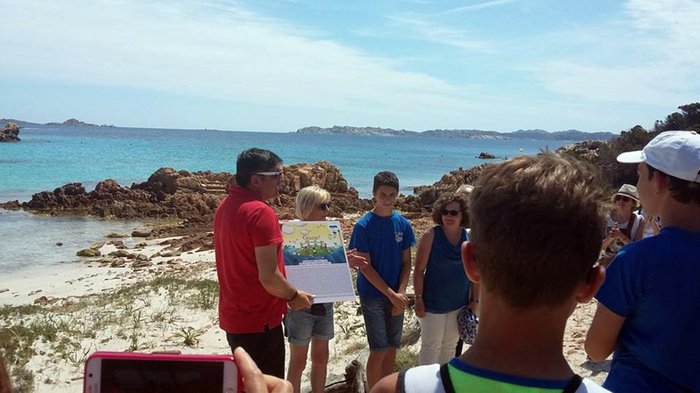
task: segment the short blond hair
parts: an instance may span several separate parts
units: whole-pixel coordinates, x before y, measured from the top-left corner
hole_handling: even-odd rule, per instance
[[[296,197],[296,215],[303,220],[309,215],[317,203],[324,203],[330,201],[331,195],[326,189],[313,185],[311,186],[305,187],[300,190]]]

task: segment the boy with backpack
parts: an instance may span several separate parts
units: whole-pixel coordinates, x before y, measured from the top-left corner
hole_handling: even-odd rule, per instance
[[[470,240],[462,245],[462,257],[466,272],[472,282],[479,284],[480,319],[478,332],[474,344],[462,355],[441,366],[437,364],[417,367],[381,380],[371,392],[607,392],[590,380],[583,379],[572,371],[563,354],[563,340],[566,322],[578,303],[589,302],[604,280],[604,269],[595,265],[603,238],[602,188],[593,174],[579,163],[551,154],[543,154],[535,157],[523,156],[485,168],[474,188],[469,205],[471,230]]]

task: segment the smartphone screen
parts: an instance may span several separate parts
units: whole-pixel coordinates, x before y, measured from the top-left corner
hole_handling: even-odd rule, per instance
[[[163,392],[182,393],[186,392],[221,393],[223,389],[224,367],[224,362],[196,361],[140,360],[111,359],[101,359],[100,391],[106,393],[139,392]]]

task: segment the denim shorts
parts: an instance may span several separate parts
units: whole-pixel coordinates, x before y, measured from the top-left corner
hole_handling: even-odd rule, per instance
[[[334,336],[333,303],[314,304],[317,310],[321,310],[326,315],[314,315],[311,310],[302,310],[296,311],[289,309],[285,319],[285,324],[288,340],[291,344],[302,345],[307,345],[310,341],[311,337],[322,340],[331,340]]]
[[[378,297],[366,297],[360,296],[360,302],[363,315],[365,321],[366,329],[370,351],[385,351],[390,347],[399,348],[401,339],[403,323],[403,313],[397,316],[392,316],[391,311],[393,306],[389,300],[384,296]]]

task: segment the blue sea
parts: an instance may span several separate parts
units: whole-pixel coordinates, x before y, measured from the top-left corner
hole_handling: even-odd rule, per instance
[[[139,128],[42,126],[21,129],[19,143],[0,143],[0,201],[18,200],[27,202],[34,193],[53,189],[71,182],[81,182],[89,192],[101,180],[111,178],[126,186],[144,181],[159,168],[168,166],[180,170],[196,171],[203,170],[235,172],[235,159],[238,153],[250,147],[259,147],[273,150],[288,164],[326,160],[336,165],[352,187],[357,188],[362,197],[370,198],[372,178],[377,171],[388,170],[395,172],[400,180],[402,193],[410,194],[415,186],[435,183],[444,174],[459,167],[468,168],[485,162],[475,158],[482,151],[501,157],[510,157],[520,154],[534,154],[545,148],[554,149],[571,142],[563,141],[516,140],[485,140],[439,137],[394,137],[296,134],[205,130],[144,129]],[[143,224],[138,222],[121,222],[82,217],[45,217],[0,209],[0,273],[20,270],[29,266],[74,262],[77,249],[84,248],[111,232],[129,232]]]

